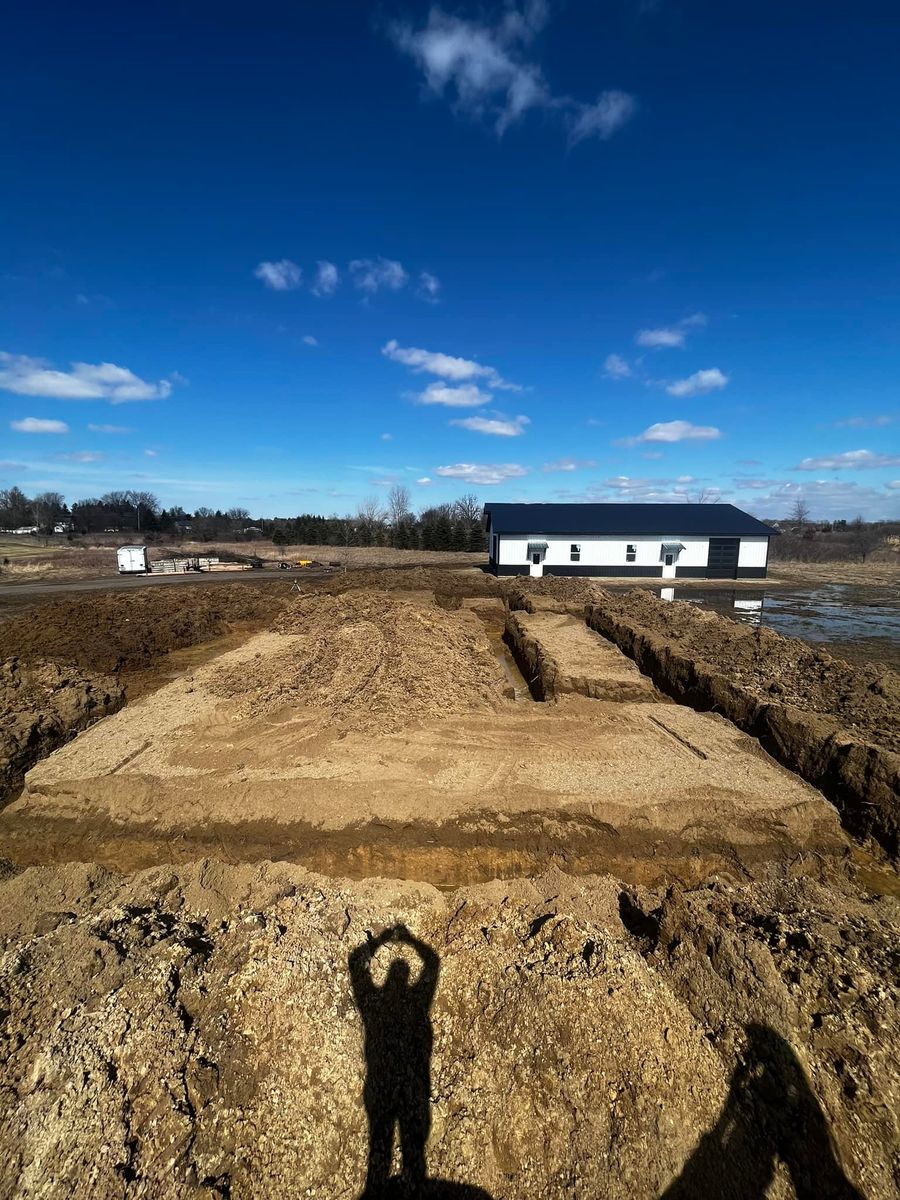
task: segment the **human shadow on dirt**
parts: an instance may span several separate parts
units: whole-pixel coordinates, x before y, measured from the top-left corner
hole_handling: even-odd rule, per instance
[[[775,1175],[776,1160],[784,1162],[798,1200],[865,1200],[861,1193],[848,1181],[837,1159],[825,1117],[809,1085],[801,1065],[789,1044],[769,1026],[754,1024],[747,1027],[749,1043],[745,1059],[733,1072],[729,1093],[715,1126],[704,1134],[678,1178],[666,1190],[658,1200],[705,1200],[709,1197],[720,1197],[724,1200],[764,1200]]]
[[[413,936],[404,924],[389,928],[353,950],[347,959],[354,997],[363,1022],[366,1068],[364,1099],[369,1124],[369,1153],[366,1183],[361,1200],[491,1200],[489,1194],[479,1188],[427,1177],[426,1148],[430,1127],[432,1028],[429,1012],[438,984],[440,960],[433,948]],[[389,943],[411,947],[421,960],[418,978],[413,981],[407,959],[398,956],[390,963],[384,983],[379,987],[372,979],[371,966],[378,950]],[[395,1128],[399,1137],[402,1166],[400,1175],[391,1176]]]

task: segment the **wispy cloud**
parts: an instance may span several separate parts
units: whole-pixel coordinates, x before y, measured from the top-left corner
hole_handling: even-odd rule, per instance
[[[110,424],[97,424],[89,423],[87,427],[89,431],[102,434],[115,435],[126,434],[133,432],[132,428]]]
[[[626,124],[636,114],[638,105],[634,96],[620,90],[614,89],[603,92],[594,104],[577,106],[568,119],[569,133],[569,143],[573,146],[587,138],[596,137],[605,141]]]
[[[525,433],[530,420],[527,416],[504,417],[500,414],[496,414],[492,419],[480,416],[451,420],[450,425],[458,426],[477,433],[509,437],[516,437]]]
[[[493,398],[491,394],[480,389],[476,384],[465,384],[453,386],[435,381],[431,383],[420,393],[415,396],[416,403],[427,405],[443,405],[449,407],[478,407],[490,402]]]
[[[64,422],[59,420],[30,417],[25,418],[11,421],[10,428],[16,432],[30,434],[68,434],[69,426]]]
[[[336,264],[326,260],[318,261],[312,290],[315,295],[323,297],[330,297],[336,292],[340,282],[340,274]]]
[[[655,349],[684,347],[688,332],[704,327],[708,323],[705,314],[696,312],[680,320],[673,325],[639,330],[635,336],[635,342],[642,347]]]
[[[830,456],[812,457],[805,458],[792,469],[805,471],[855,469],[875,469],[900,465],[900,456],[873,452],[867,449],[853,450]]]
[[[889,426],[898,420],[898,414],[881,414],[870,416],[855,416],[834,422],[834,427],[839,428],[847,427],[864,428],[879,428]]]
[[[67,400],[105,399],[114,404],[165,398],[170,395],[172,386],[168,379],[152,383],[143,380],[129,370],[111,363],[90,364],[79,362],[72,363],[69,372],[53,369],[40,359],[0,352],[0,389],[22,395]]]
[[[529,59],[526,51],[549,18],[549,7],[545,0],[529,0],[521,5],[507,4],[499,21],[493,24],[464,19],[433,6],[424,26],[417,28],[407,22],[395,22],[388,31],[396,47],[419,65],[428,91],[436,96],[449,96],[456,110],[470,119],[489,122],[500,135],[531,111],[542,111],[561,118],[567,126],[571,145],[589,137],[608,138],[635,114],[636,100],[620,90],[603,91],[594,103],[586,104],[564,95],[554,95],[544,78],[539,64]]]
[[[542,471],[546,473],[561,472],[573,472],[580,469],[586,469],[596,467],[596,460],[588,459],[562,458],[561,459],[543,464]]]
[[[304,335],[302,338],[303,345],[304,344],[311,347],[317,347],[319,344],[318,339],[311,335]]]
[[[105,453],[94,451],[82,451],[66,454],[62,454],[57,457],[64,460],[78,463],[87,464],[103,461],[106,457]]]
[[[628,362],[622,356],[612,353],[607,356],[604,365],[604,373],[609,377],[615,379],[622,379],[631,377],[633,373],[632,369]]]
[[[400,363],[419,373],[429,373],[454,382],[481,379],[492,389],[520,391],[520,386],[504,380],[495,369],[472,360],[414,347],[402,347],[392,338],[382,349],[382,354],[392,361]]]
[[[405,287],[409,280],[409,275],[400,262],[380,257],[373,259],[355,259],[348,265],[353,285],[370,297],[382,290],[396,291]]]
[[[722,435],[717,427],[695,425],[685,420],[674,420],[669,422],[656,423],[650,426],[642,433],[634,437],[621,440],[618,444],[631,445],[642,443],[675,443],[687,440],[696,440],[705,441],[719,439]]]
[[[484,464],[459,463],[436,468],[435,475],[481,485],[496,485],[510,479],[522,477],[528,474],[528,469],[521,465],[512,463],[500,464]]]
[[[711,391],[724,389],[729,381],[729,377],[718,368],[714,367],[697,371],[685,379],[678,380],[666,386],[667,393],[676,397],[687,397],[707,393]]]
[[[257,279],[261,280],[266,287],[276,291],[288,291],[297,289],[302,283],[302,270],[297,264],[287,258],[276,261],[261,261],[254,270],[253,274]]]
[[[437,303],[439,299],[439,295],[441,288],[440,280],[433,274],[427,271],[421,271],[419,275],[419,283],[418,287],[419,295],[431,303]]]

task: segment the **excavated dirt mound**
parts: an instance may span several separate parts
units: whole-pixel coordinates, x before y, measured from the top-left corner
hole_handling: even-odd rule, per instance
[[[424,884],[334,882],[285,864],[231,867],[205,862],[118,878],[96,867],[36,868],[0,882],[0,1196],[277,1200],[298,1196],[346,1200],[367,1194],[521,1200],[700,1198],[894,1200],[900,1175],[899,906],[803,882],[711,888],[683,894],[628,893],[610,876],[574,880],[560,873],[441,894]],[[388,1146],[397,1124],[417,1186],[401,1190]]]
[[[21,786],[25,771],[77,732],[118,709],[124,702],[124,690],[115,678],[89,675],[77,670],[61,668],[53,663],[21,663],[16,657],[0,662],[0,804]]]
[[[464,714],[496,708],[503,697],[503,678],[480,621],[470,613],[423,606],[403,601],[383,592],[351,591],[339,597],[316,595],[301,596],[276,619],[275,628],[287,636],[283,656],[227,670],[213,681],[213,689],[218,695],[246,697],[246,712],[255,716],[291,706],[310,706],[357,730],[391,731],[428,718]]]
[[[685,602],[662,602],[645,591],[636,590],[623,594],[603,593],[599,603],[605,613],[626,618],[697,662],[711,664],[760,698],[793,705],[803,710],[828,715],[864,739],[896,752],[900,750],[900,674],[875,665],[852,665],[798,639],[785,637],[763,627],[755,630]]]
[[[28,614],[0,624],[0,657],[16,655],[24,661],[45,660],[61,664],[74,664],[91,671],[108,672],[141,668],[166,652],[212,639],[242,624],[259,624],[271,617],[282,607],[285,597],[284,580],[280,584],[157,587],[120,592],[71,596],[32,609]]]
[[[478,570],[454,571],[437,568],[418,567],[410,569],[354,570],[331,577],[315,590],[333,595],[341,595],[348,591],[369,589],[385,591],[432,592],[438,595],[453,597],[496,597],[502,594],[501,585],[495,577]]]

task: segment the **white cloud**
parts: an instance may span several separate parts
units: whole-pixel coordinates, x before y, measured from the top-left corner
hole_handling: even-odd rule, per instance
[[[106,455],[100,452],[84,451],[67,454],[62,454],[57,457],[64,460],[74,462],[88,464],[105,460]]]
[[[619,90],[603,91],[593,105],[581,105],[569,120],[569,144],[574,145],[588,137],[596,136],[603,140],[608,139],[631,119],[637,111],[637,102],[634,96]]]
[[[302,338],[302,342],[306,345],[313,347],[319,346],[318,340],[314,336],[310,335],[304,335]]]
[[[635,336],[636,343],[641,346],[651,348],[669,348],[682,347],[686,341],[684,332],[676,328],[641,329]]]
[[[687,397],[725,388],[730,378],[717,368],[710,368],[697,371],[688,377],[670,384],[665,388],[669,395],[679,397]]]
[[[477,385],[471,384],[452,386],[435,381],[431,383],[420,393],[415,398],[418,403],[426,405],[442,405],[450,407],[475,407],[483,405],[493,400],[491,394],[480,389]]]
[[[819,470],[862,469],[875,469],[900,465],[900,455],[877,454],[865,449],[840,453],[832,456],[804,458],[794,469],[804,471]]]
[[[395,339],[391,339],[382,349],[382,354],[391,360],[409,367],[414,371],[428,373],[456,382],[460,382],[477,378],[484,379],[488,386],[495,389],[521,390],[520,386],[505,381],[494,368],[480,364],[475,361],[414,347],[400,347]]]
[[[595,460],[580,460],[572,458],[561,458],[561,459],[543,464],[542,471],[546,473],[559,472],[573,472],[579,469],[592,468],[596,466]]]
[[[886,484],[887,488],[895,490],[900,490],[900,480],[894,480]]]
[[[388,441],[393,440],[393,435],[387,432],[380,435],[380,440],[384,441]]]
[[[141,379],[129,370],[110,363],[91,364],[78,362],[72,363],[70,372],[53,369],[41,360],[25,356],[0,352],[0,389],[22,395],[69,400],[105,399],[114,404],[166,398],[171,394],[171,381],[162,380],[154,384]]]
[[[96,433],[107,434],[127,434],[133,432],[131,428],[110,424],[91,424],[87,426],[88,430]]]
[[[144,450],[144,455],[151,458],[154,458],[158,457],[158,452],[155,450],[149,448]]]
[[[604,365],[604,373],[609,377],[615,379],[624,379],[632,376],[633,372],[629,364],[624,358],[617,354],[612,353],[607,356]]]
[[[435,473],[442,477],[451,478],[475,484],[488,485],[493,485],[501,483],[509,479],[522,477],[528,474],[528,469],[518,464],[482,464],[458,463],[437,468]]]
[[[492,419],[479,416],[452,420],[449,424],[464,428],[471,431],[483,434],[512,437],[519,436],[525,433],[526,427],[531,422],[527,416],[520,415],[512,418],[504,417],[500,414],[496,414]]]
[[[430,477],[425,476],[419,478],[415,481],[417,485],[421,486],[425,486],[429,485],[433,482]]]
[[[336,292],[340,282],[340,274],[336,265],[326,260],[319,260],[317,264],[317,268],[312,290],[315,295],[323,297],[330,297]]]
[[[10,422],[10,428],[16,432],[34,434],[65,434],[69,432],[69,426],[63,422],[58,420],[28,417]]]
[[[431,303],[437,303],[441,288],[441,284],[438,278],[433,274],[427,271],[421,271],[419,277],[419,294],[425,299]]]
[[[435,95],[449,95],[455,109],[471,119],[491,122],[499,135],[531,110],[540,110],[562,117],[568,124],[571,144],[590,136],[608,137],[631,117],[636,107],[635,99],[622,91],[604,91],[593,106],[580,103],[567,96],[553,96],[537,63],[528,59],[523,52],[548,21],[549,7],[545,0],[528,0],[522,5],[507,4],[500,20],[492,25],[463,19],[433,6],[425,26],[417,29],[408,23],[396,22],[389,31],[396,47],[414,60],[423,73],[426,88]]]
[[[253,271],[253,276],[262,281],[266,287],[278,291],[287,291],[294,290],[299,287],[302,281],[302,270],[297,264],[287,258],[275,262],[269,261],[261,261]]]
[[[787,516],[796,499],[801,498],[809,504],[814,519],[853,519],[858,513],[870,519],[888,518],[900,515],[898,500],[890,490],[860,485],[854,481],[838,478],[826,480],[804,480],[801,484],[790,481],[773,481],[768,494],[753,498],[753,512],[764,517],[775,518]]]
[[[678,348],[684,346],[687,332],[705,327],[707,323],[707,316],[701,312],[694,312],[671,326],[640,330],[635,336],[636,343],[644,347],[657,349],[666,348]]]
[[[698,426],[684,420],[675,420],[668,422],[656,423],[647,428],[643,433],[634,438],[625,439],[623,444],[632,445],[643,442],[666,443],[675,443],[687,440],[714,440],[722,437],[720,429],[710,426]]]
[[[396,291],[406,286],[409,277],[402,264],[396,261],[379,257],[375,259],[354,259],[348,266],[354,286],[371,296],[383,289]]]

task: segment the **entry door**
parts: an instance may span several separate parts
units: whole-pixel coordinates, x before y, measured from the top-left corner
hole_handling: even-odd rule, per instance
[[[738,566],[740,546],[740,538],[711,537],[709,541],[707,576],[711,578],[736,578]]]
[[[676,574],[675,557],[674,553],[665,553],[664,558],[662,572],[662,577],[667,578],[674,578]]]
[[[543,573],[543,551],[533,551],[530,556],[530,575],[540,577]]]

